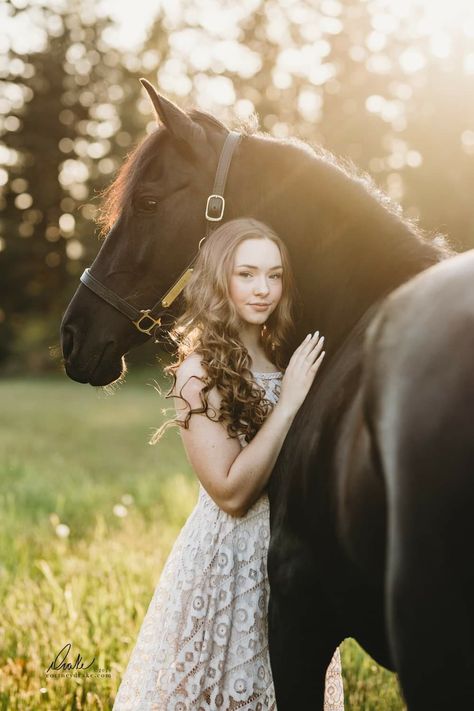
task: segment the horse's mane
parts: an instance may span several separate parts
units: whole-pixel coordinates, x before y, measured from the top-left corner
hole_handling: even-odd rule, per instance
[[[327,175],[335,172],[344,177],[348,183],[356,184],[377,203],[398,222],[403,224],[413,236],[440,250],[440,257],[450,256],[453,252],[445,235],[437,232],[429,233],[420,227],[416,219],[404,215],[401,206],[394,202],[381,188],[376,185],[372,176],[347,158],[336,154],[323,146],[309,144],[296,137],[277,139],[259,129],[257,114],[253,113],[248,119],[242,120],[234,117],[231,128],[250,138],[262,139],[290,152],[293,161],[295,157],[295,148],[300,155],[316,161],[328,168]],[[100,228],[99,238],[104,238],[120,215],[125,206],[129,204],[137,186],[156,155],[159,142],[164,130],[163,125],[158,125],[156,129],[130,151],[112,183],[98,195],[101,202],[96,220]],[[191,118],[202,125],[229,130],[228,126],[211,114],[193,107],[187,112]]]
[[[324,177],[328,178],[327,185],[333,185],[335,175],[338,179],[337,187],[341,190],[342,198],[345,190],[364,198],[364,205],[373,207],[377,204],[384,209],[385,214],[389,214],[394,222],[404,226],[413,236],[441,249],[441,256],[450,256],[456,252],[447,235],[437,230],[427,230],[419,224],[418,218],[410,217],[405,214],[401,205],[393,200],[375,181],[371,174],[356,164],[348,157],[338,154],[319,144],[313,144],[294,136],[283,139],[277,139],[267,133],[251,129],[247,135],[252,135],[278,145],[286,151],[289,158],[295,162],[295,148],[303,163],[303,157],[307,158],[307,166],[313,169],[319,166],[324,172]],[[325,188],[324,183],[320,183],[320,190]],[[280,160],[284,155],[280,153]]]
[[[364,312],[375,302],[421,271],[457,253],[444,233],[424,229],[415,218],[404,215],[402,207],[396,203],[376,184],[371,176],[352,162],[321,146],[313,146],[297,138],[279,139],[259,132],[249,136],[245,156],[245,170],[254,177],[250,190],[240,200],[239,210],[267,222],[282,237],[289,248],[304,306],[299,321],[321,330],[333,347],[337,347]]]

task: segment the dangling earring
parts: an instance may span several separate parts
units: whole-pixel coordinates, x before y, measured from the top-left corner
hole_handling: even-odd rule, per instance
[[[265,335],[266,337],[268,329],[266,323],[264,323],[262,329],[262,336]],[[272,341],[271,342],[271,349],[273,352],[276,348],[276,342]]]

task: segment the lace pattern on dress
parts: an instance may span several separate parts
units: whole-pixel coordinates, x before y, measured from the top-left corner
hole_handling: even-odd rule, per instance
[[[180,532],[168,557],[141,627],[113,706],[114,711],[277,711],[269,657],[267,620],[269,589],[266,564],[270,532],[268,496],[264,492],[243,517],[233,517],[220,509],[200,483],[197,503]],[[324,711],[343,711],[344,705],[339,649],[336,650],[326,673]],[[277,403],[281,373],[253,373],[265,388],[267,399]]]

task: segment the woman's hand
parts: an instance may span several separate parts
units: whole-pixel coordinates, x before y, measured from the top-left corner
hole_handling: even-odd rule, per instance
[[[324,342],[324,337],[319,338],[319,330],[314,335],[309,334],[295,351],[291,357],[282,379],[278,405],[285,408],[294,414],[298,411],[307,394],[324,357],[325,351],[321,352]]]

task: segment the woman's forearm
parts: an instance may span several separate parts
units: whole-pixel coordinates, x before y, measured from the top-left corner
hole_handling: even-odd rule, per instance
[[[279,402],[275,406],[254,437],[240,452],[230,467],[227,477],[229,489],[229,499],[232,503],[232,510],[235,511],[235,515],[242,516],[259,497],[268,481],[285,438],[296,414]]]

